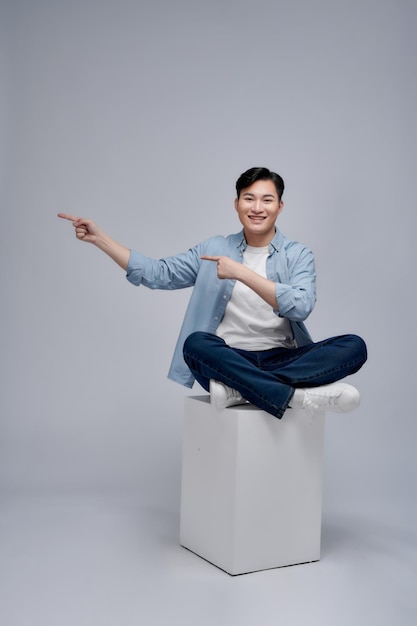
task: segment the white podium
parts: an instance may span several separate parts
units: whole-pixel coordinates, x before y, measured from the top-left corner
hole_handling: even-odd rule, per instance
[[[181,545],[232,575],[315,561],[320,559],[322,500],[322,476],[325,411],[319,410],[312,415],[303,410],[288,409],[281,421],[251,405],[231,407],[219,412],[210,403],[209,396],[185,397],[183,444],[180,540]]]

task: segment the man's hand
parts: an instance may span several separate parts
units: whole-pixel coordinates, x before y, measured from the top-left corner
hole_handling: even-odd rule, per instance
[[[274,282],[258,274],[248,267],[226,256],[205,256],[200,259],[211,261],[217,263],[217,274],[219,279],[231,279],[240,281],[256,293],[271,306],[274,310],[278,310],[278,305],[276,297],[276,290]]]
[[[103,232],[92,220],[62,213],[58,213],[58,217],[71,221],[75,229],[76,237],[80,240],[93,244],[103,251],[119,265],[122,269],[127,270],[131,250],[115,241]]]
[[[74,216],[62,213],[58,213],[58,217],[71,221],[75,229],[75,233],[77,238],[85,242],[95,244],[97,243],[97,239],[101,233],[101,231],[98,227],[92,220],[84,218]]]
[[[211,261],[217,263],[217,272],[218,278],[223,279],[233,279],[238,280],[238,276],[242,268],[242,264],[235,261],[227,256],[208,256],[204,255],[206,256],[201,256],[201,259]]]

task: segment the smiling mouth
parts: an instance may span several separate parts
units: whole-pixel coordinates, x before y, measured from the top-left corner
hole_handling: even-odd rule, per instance
[[[254,216],[250,215],[248,216],[250,220],[258,221],[262,221],[266,219],[266,217],[264,216]]]

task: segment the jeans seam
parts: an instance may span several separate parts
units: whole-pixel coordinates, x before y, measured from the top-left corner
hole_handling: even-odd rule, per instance
[[[362,359],[357,359],[350,361],[343,364],[343,367],[331,368],[327,370],[320,373],[320,376],[316,376],[306,377],[303,379],[306,381],[312,381],[328,374],[334,374],[334,373],[342,371],[346,369],[350,369],[350,367],[362,364]]]

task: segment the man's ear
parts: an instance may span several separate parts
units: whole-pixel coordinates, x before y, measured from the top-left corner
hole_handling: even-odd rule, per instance
[[[234,201],[234,207],[237,212],[238,206],[238,198],[236,197]]]

